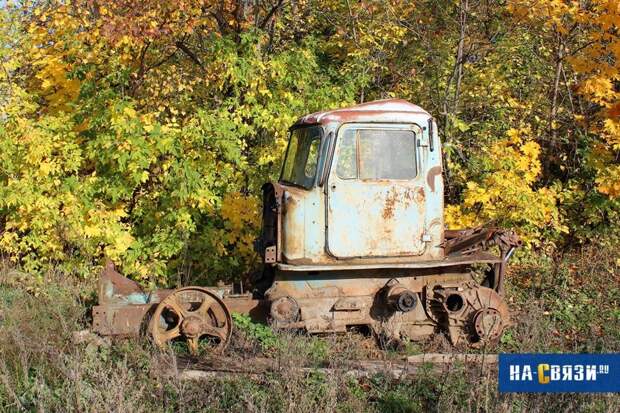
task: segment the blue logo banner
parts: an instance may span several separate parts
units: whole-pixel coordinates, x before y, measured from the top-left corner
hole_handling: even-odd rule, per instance
[[[620,354],[499,354],[499,392],[620,392]]]

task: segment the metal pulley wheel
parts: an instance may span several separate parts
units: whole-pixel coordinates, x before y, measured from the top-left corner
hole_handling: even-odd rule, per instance
[[[451,341],[454,345],[464,339],[468,341],[469,345],[474,348],[479,348],[486,345],[494,345],[499,341],[505,328],[510,325],[510,313],[507,305],[495,290],[469,282],[450,285],[430,284],[425,289],[427,313],[431,319],[444,327],[448,333]]]
[[[486,308],[478,311],[474,316],[473,320],[475,332],[480,340],[493,343],[499,339],[504,328],[504,325],[502,317],[499,311],[493,308]]]
[[[204,288],[198,287],[186,287],[174,291],[160,302],[153,314],[149,326],[149,330],[156,345],[162,347],[173,341],[186,341],[190,354],[197,355],[202,350],[214,353],[218,353],[224,350],[230,339],[232,331],[232,318],[223,301],[214,293]]]

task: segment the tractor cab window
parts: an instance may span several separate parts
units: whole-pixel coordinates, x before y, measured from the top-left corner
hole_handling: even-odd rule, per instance
[[[415,149],[416,145],[415,135],[413,131],[400,129],[346,129],[340,138],[340,142],[338,146],[338,162],[336,166],[336,173],[340,179],[354,179],[358,178],[364,180],[401,179],[414,179],[417,174]]]
[[[283,182],[301,186],[307,189],[311,188],[314,182],[317,171],[319,147],[320,146],[321,128],[317,126],[295,129],[291,132],[290,139],[280,180]]]

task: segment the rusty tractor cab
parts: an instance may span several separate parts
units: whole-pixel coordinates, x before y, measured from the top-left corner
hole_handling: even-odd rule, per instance
[[[202,340],[213,351],[223,350],[231,336],[231,312],[240,312],[278,328],[301,329],[311,333],[341,332],[362,327],[393,338],[423,339],[443,330],[453,343],[464,342],[477,346],[498,340],[509,321],[509,310],[502,297],[506,263],[520,242],[514,233],[494,228],[478,228],[454,231],[444,230],[441,144],[433,117],[421,108],[403,100],[391,99],[362,104],[348,108],[316,113],[301,118],[290,128],[290,138],[279,181],[263,185],[263,226],[255,247],[263,259],[263,270],[255,279],[253,292],[233,291],[233,287],[190,287],[146,293],[135,283],[123,277],[110,265],[102,273],[98,305],[93,311],[93,329],[103,335],[137,335],[146,330],[160,346],[172,340],[186,340],[191,351],[197,351]],[[485,264],[482,276],[475,270]]]

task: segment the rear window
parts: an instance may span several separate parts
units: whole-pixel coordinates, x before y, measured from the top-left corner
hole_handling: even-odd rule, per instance
[[[414,132],[409,130],[385,129],[347,129],[341,136],[338,148],[338,158],[336,172],[340,179],[353,179],[357,178],[367,180],[392,179],[411,179],[417,176],[415,145],[416,141]]]

